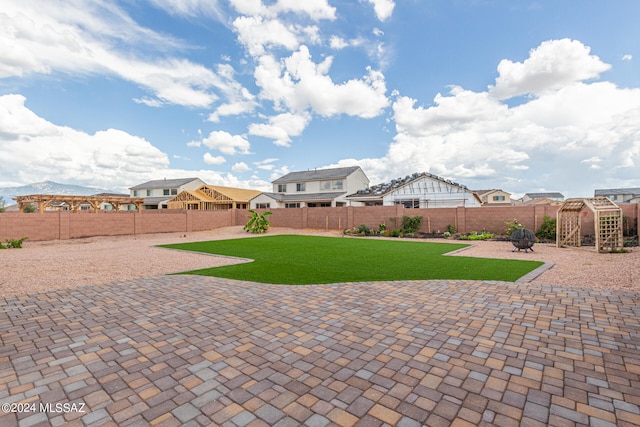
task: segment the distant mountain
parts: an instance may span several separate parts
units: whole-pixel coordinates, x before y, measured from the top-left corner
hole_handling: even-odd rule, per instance
[[[51,181],[43,181],[45,182],[34,183],[22,186],[14,187],[8,187],[0,188],[0,194],[7,206],[17,203],[12,199],[17,196],[35,194],[77,195],[87,196],[102,193],[114,193],[112,191],[96,188],[77,185],[62,184]]]

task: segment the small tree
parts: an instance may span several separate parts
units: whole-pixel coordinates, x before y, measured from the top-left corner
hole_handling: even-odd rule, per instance
[[[255,234],[259,234],[266,233],[271,224],[265,217],[272,214],[272,212],[268,212],[259,213],[252,209],[248,211],[252,214],[249,215],[249,220],[245,226],[244,225],[244,230]]]
[[[6,203],[2,196],[0,196],[0,213],[5,212]]]

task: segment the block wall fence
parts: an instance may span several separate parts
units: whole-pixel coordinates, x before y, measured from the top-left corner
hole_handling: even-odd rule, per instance
[[[0,213],[0,241],[28,237],[30,241],[64,240],[96,236],[108,236],[174,232],[194,232],[245,224],[248,218],[248,211],[234,209],[222,211],[172,210],[152,210],[140,212],[119,212],[107,211],[98,213],[61,211],[29,214],[12,212]],[[389,228],[399,228],[404,215],[424,217],[420,231],[427,232],[436,231],[445,232],[448,225],[453,225],[459,233],[484,230],[502,235],[506,228],[504,222],[516,219],[526,227],[535,231],[541,226],[544,216],[556,218],[557,206],[523,206],[459,208],[408,209],[400,206],[275,209],[269,219],[273,227],[286,227],[301,229],[341,230],[364,224],[376,230],[382,222]],[[628,228],[637,224],[640,203],[620,205],[626,218]],[[582,231],[585,236],[594,233],[593,214],[586,208],[582,213]]]

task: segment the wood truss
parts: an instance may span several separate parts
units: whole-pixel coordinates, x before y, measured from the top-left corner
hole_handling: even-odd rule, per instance
[[[18,202],[20,212],[24,212],[25,207],[32,204],[36,204],[40,213],[44,212],[48,209],[59,209],[64,206],[73,212],[77,212],[82,204],[89,204],[94,212],[98,212],[102,204],[110,204],[113,208],[115,212],[120,212],[120,207],[126,205],[135,205],[138,212],[141,212],[144,199],[124,196],[104,195],[85,196],[63,195],[56,195],[37,194],[31,195],[18,196],[12,199]]]
[[[260,194],[260,191],[217,186],[204,185],[195,190],[187,190],[183,191],[168,201],[168,209],[203,210],[248,209],[250,200]]]
[[[557,247],[571,246],[576,247],[581,246],[581,213],[585,207],[590,209],[594,215],[594,226],[596,241],[596,248],[598,252],[609,252],[623,249],[623,218],[621,208],[606,197],[583,199],[567,199],[557,212],[556,237]]]

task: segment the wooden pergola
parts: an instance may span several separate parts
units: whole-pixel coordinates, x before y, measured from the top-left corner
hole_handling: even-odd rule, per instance
[[[557,247],[569,246],[576,247],[581,247],[581,213],[584,208],[589,208],[594,213],[594,226],[596,242],[596,251],[601,252],[610,252],[623,249],[623,217],[621,208],[606,197],[596,197],[598,198],[567,199],[562,205],[557,212],[556,237]]]
[[[172,198],[167,203],[169,209],[209,210],[248,209],[250,200],[261,193],[256,190],[251,190],[218,186],[204,185],[195,190],[185,190]]]
[[[117,213],[122,205],[135,205],[138,212],[141,212],[144,199],[126,196],[102,195],[87,196],[61,195],[33,194],[35,195],[28,195],[18,196],[13,198],[18,204],[19,208],[19,212],[24,212],[24,208],[32,204],[37,204],[39,213],[44,213],[47,208],[57,205],[66,204],[73,213],[77,212],[82,204],[89,204],[94,212],[98,212],[102,203],[110,204]]]

